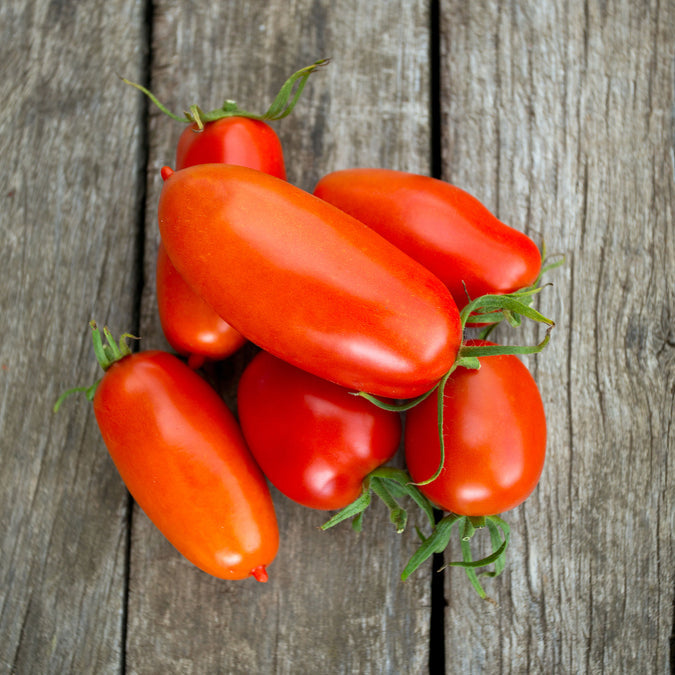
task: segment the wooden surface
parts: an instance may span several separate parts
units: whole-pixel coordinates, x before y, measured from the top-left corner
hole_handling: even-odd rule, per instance
[[[672,2],[516,2],[291,0],[226,0],[216,3],[115,0],[81,2],[5,0],[0,7],[0,199],[0,266],[0,518],[0,673],[410,673],[581,673],[670,673],[673,600],[675,333],[674,152],[675,6]],[[289,73],[323,56],[333,61],[311,79],[295,114],[275,125],[284,146],[289,180],[308,190],[327,171],[350,166],[381,166],[439,175],[473,193],[504,220],[568,258],[540,299],[539,308],[558,322],[547,352],[527,359],[542,390],[549,424],[548,457],[540,485],[528,502],[507,515],[514,536],[504,575],[485,584],[494,603],[478,599],[460,570],[445,571],[433,591],[430,564],[403,585],[397,578],[414,545],[414,533],[396,536],[379,506],[369,513],[361,537],[345,526],[322,534],[323,514],[294,505],[274,492],[283,542],[266,585],[213,580],[182,559],[132,503],[104,448],[86,400],[70,399],[55,417],[50,408],[61,390],[97,378],[87,325],[90,318],[142,334],[144,347],[165,347],[155,308],[156,209],[162,164],[171,164],[180,127],[123,84],[116,74],[147,84],[173,110],[195,103],[212,108],[233,97],[245,107],[263,108]],[[244,364],[246,352],[210,374],[234,405],[232,382]]]

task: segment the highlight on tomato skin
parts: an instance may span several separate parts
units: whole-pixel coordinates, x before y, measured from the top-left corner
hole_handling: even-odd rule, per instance
[[[444,181],[426,176],[388,169],[359,168],[336,171],[321,178],[315,187],[314,194],[357,218],[417,260],[440,278],[448,287],[460,309],[471,299],[487,294],[507,294],[531,285],[537,278],[542,264],[541,254],[535,242],[526,235],[500,221],[477,199],[467,192]]]
[[[452,513],[469,516],[497,515],[513,508],[525,501],[537,485],[543,468],[546,449],[546,422],[543,404],[536,382],[525,365],[514,355],[480,357],[481,368],[476,370],[458,368],[447,381],[443,398],[444,412],[443,431],[445,458],[440,476],[428,484],[419,486],[420,491],[441,509]],[[437,392],[407,412],[404,446],[407,467],[414,482],[423,482],[434,475],[441,459],[437,420]],[[493,344],[483,341],[468,341],[467,344]]]
[[[448,290],[437,277],[371,229],[326,202],[286,182],[249,168],[218,164],[192,166],[166,175],[159,201],[158,224],[167,253],[183,278],[216,312],[251,342],[300,368],[349,388],[391,398],[411,398],[427,391],[451,368],[462,340],[458,308]]]
[[[246,441],[257,462],[270,482],[287,497],[309,508],[325,510],[340,509],[352,503],[361,493],[363,481],[369,473],[393,457],[401,440],[401,419],[398,413],[381,409],[346,389],[303,371],[261,350],[242,373],[238,389],[238,414]]]
[[[266,481],[247,448],[236,420],[218,394],[200,377],[176,357],[162,351],[147,351],[125,356],[108,367],[94,394],[94,411],[103,439],[124,482],[142,510],[181,554],[204,572],[223,579],[242,579],[252,576],[260,581],[267,580],[266,568],[276,556],[279,540],[275,511]]]

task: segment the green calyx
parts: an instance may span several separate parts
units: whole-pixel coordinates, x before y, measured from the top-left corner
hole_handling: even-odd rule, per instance
[[[95,321],[91,320],[90,323],[95,354],[101,368],[105,371],[114,363],[127,356],[131,355],[132,351],[127,343],[127,339],[141,339],[128,333],[123,334],[117,343],[114,339],[111,332],[108,327],[104,327],[103,334],[107,340],[104,345],[101,335],[101,333]]]
[[[487,595],[482,587],[479,577],[497,577],[505,568],[505,555],[510,539],[510,529],[507,523],[497,515],[473,517],[449,513],[437,523],[429,537],[423,539],[422,543],[410,559],[400,577],[404,581],[422,564],[435,553],[442,553],[448,547],[454,526],[457,525],[460,532],[460,543],[463,559],[446,563],[441,569],[452,566],[463,567],[472,585],[480,597],[486,599]],[[489,530],[492,553],[481,559],[473,560],[471,545],[472,539],[476,531],[485,527]],[[477,573],[478,568],[492,566],[494,570]]]
[[[513,310],[507,306],[497,307],[490,307],[486,304],[479,302],[481,298],[476,299],[477,305],[464,314],[462,326],[465,327],[470,318],[472,324],[488,324],[479,335],[480,339],[485,339],[505,319],[513,328],[521,325],[523,316],[527,318],[535,318],[520,311],[523,305],[529,307],[537,295],[547,284],[542,285],[542,279],[550,271],[564,264],[566,258],[562,255],[556,255],[550,261],[544,244],[542,249],[542,266],[536,279],[532,284],[509,295],[519,301],[519,305]],[[533,353],[531,352],[517,352],[521,353]]]
[[[378,467],[364,479],[360,496],[321,526],[321,530],[326,530],[348,519],[352,518],[352,526],[355,531],[360,532],[362,528],[363,515],[371,503],[373,493],[379,497],[389,509],[391,522],[395,526],[397,533],[402,533],[406,528],[408,515],[406,510],[401,506],[397,500],[404,497],[410,498],[422,509],[432,526],[434,522],[433,506],[425,496],[414,486],[408,473],[404,470],[391,467]]]
[[[98,363],[104,371],[108,370],[115,362],[127,356],[131,355],[132,351],[127,343],[127,339],[140,339],[128,333],[123,334],[116,343],[109,328],[104,327],[103,332],[106,341],[104,344],[101,334],[102,333],[93,319],[89,324],[92,330],[92,339],[95,353]],[[72,394],[78,392],[83,392],[89,401],[93,400],[100,379],[93,384],[86,387],[75,387],[67,390],[60,395],[53,408],[53,412],[57,412],[65,399]]]
[[[194,104],[181,116],[170,111],[147,89],[141,85],[122,78],[123,82],[132,86],[144,93],[159,109],[174,120],[185,123],[193,123],[197,125],[198,130],[202,130],[205,123],[211,122],[230,117],[244,117],[257,120],[266,121],[279,120],[289,115],[292,111],[300,97],[310,75],[319,68],[328,64],[330,59],[321,59],[297,71],[286,80],[272,103],[265,113],[261,114],[254,113],[241,109],[235,101],[226,99],[222,107],[206,112],[201,109],[198,105]]]

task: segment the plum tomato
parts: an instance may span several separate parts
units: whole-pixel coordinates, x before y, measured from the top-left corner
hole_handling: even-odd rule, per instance
[[[244,370],[238,389],[238,413],[245,439],[257,462],[271,483],[287,497],[307,507],[327,510],[344,508],[359,496],[364,478],[372,471],[389,460],[395,453],[401,440],[401,419],[398,413],[378,408],[364,398],[355,396],[346,389],[303,371],[261,350]]]

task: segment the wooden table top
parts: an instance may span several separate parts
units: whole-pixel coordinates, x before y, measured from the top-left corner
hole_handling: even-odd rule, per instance
[[[407,0],[224,0],[220,2],[4,0],[0,7],[0,196],[0,269],[0,513],[3,533],[0,568],[0,672],[15,673],[608,673],[670,673],[673,619],[675,428],[675,257],[673,153],[675,3],[625,0],[610,2]],[[436,573],[429,562],[404,584],[398,577],[417,540],[413,527],[396,536],[379,504],[368,513],[360,536],[345,525],[324,533],[318,529],[326,514],[300,507],[273,490],[282,542],[267,583],[220,581],[201,572],[180,556],[131,500],[101,440],[90,405],[83,399],[69,400],[55,416],[50,408],[62,390],[97,378],[88,325],[90,319],[142,335],[141,348],[168,348],[159,326],[154,283],[160,167],[172,163],[181,128],[118,77],[146,84],[173,111],[196,103],[213,109],[228,97],[249,108],[264,108],[288,74],[325,56],[332,62],[311,78],[293,115],[273,124],[283,143],[289,180],[310,192],[322,174],[351,166],[387,167],[438,176],[472,193],[503,220],[566,257],[536,305],[557,323],[545,353],[525,358],[541,389],[548,420],[548,455],[539,487],[526,503],[507,514],[513,535],[504,574],[484,582],[492,602],[480,600],[459,568]],[[234,384],[249,351],[214,369],[227,403],[234,406]],[[528,324],[522,335],[534,341],[542,330]]]

